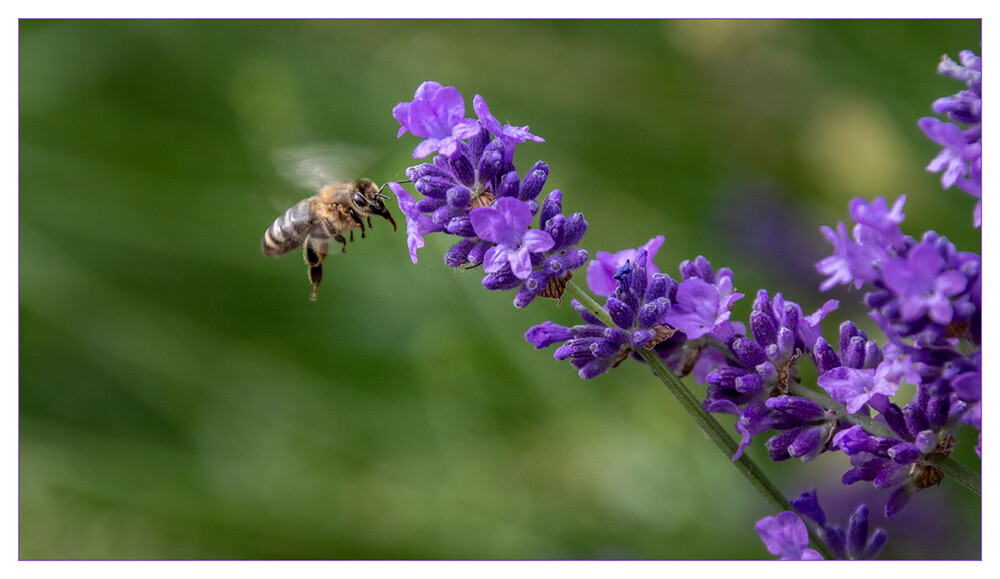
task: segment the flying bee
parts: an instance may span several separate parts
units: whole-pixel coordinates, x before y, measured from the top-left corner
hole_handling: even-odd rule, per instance
[[[352,182],[328,184],[317,193],[295,204],[278,217],[266,231],[261,243],[261,253],[266,256],[276,256],[284,254],[302,245],[309,280],[313,287],[310,299],[315,301],[322,274],[322,265],[328,251],[329,239],[342,243],[342,251],[346,252],[347,239],[353,241],[353,229],[361,228],[361,237],[365,238],[365,222],[372,228],[371,216],[379,216],[388,220],[396,231],[396,223],[382,201],[388,198],[370,179],[360,179]]]

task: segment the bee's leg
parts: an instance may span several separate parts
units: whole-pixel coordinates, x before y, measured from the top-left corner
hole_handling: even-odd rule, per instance
[[[363,221],[353,208],[350,208],[349,211],[350,215],[361,229],[361,237],[365,239],[365,227]]]
[[[346,239],[338,231],[333,220],[325,220],[321,222],[323,229],[324,236],[322,237],[331,238],[343,244],[342,252],[346,252]],[[341,209],[342,215],[344,211]]]
[[[342,252],[346,252],[346,245],[347,241],[342,235],[338,234],[335,234],[331,237],[335,240],[342,243]]]
[[[315,301],[317,296],[318,288],[322,278],[322,264],[327,254],[328,247],[328,243],[325,239],[315,242],[314,248],[313,238],[309,238],[304,245],[304,259],[307,265],[308,275],[309,279],[313,286],[312,292],[310,296],[310,301]]]
[[[367,222],[370,229],[372,226],[371,217],[369,216],[367,218]]]

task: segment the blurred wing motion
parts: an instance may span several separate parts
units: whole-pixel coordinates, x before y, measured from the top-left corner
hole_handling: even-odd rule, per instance
[[[375,161],[376,155],[373,150],[352,144],[335,142],[328,142],[274,150],[272,159],[280,175],[286,180],[309,189],[314,192],[318,191],[332,183],[345,181],[361,173]]]

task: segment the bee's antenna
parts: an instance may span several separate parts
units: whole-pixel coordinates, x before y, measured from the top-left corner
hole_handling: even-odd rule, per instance
[[[382,198],[385,199],[389,199],[388,195],[383,194],[382,191],[388,184],[388,182],[381,186],[378,191],[378,195]],[[397,181],[397,183],[412,183],[412,181],[410,180],[405,180],[401,181]]]

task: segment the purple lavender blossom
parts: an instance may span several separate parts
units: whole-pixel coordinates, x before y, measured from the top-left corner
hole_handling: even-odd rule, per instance
[[[876,370],[884,357],[875,341],[867,339],[867,335],[848,320],[840,325],[840,354],[835,354],[831,346],[823,339],[818,340],[813,349],[812,355],[821,374],[817,380],[817,384],[825,389],[835,401],[846,405],[848,412],[853,414],[859,411],[874,398],[880,403],[884,398],[895,394],[899,386],[898,381],[891,381],[888,373],[892,366],[890,362],[880,372]]]
[[[899,384],[877,379],[876,369],[857,369],[841,366],[824,373],[817,379],[817,383],[826,390],[835,401],[846,405],[847,412],[852,414],[857,412],[870,401],[873,396],[879,395],[892,396],[897,392]]]
[[[892,329],[889,333],[904,338],[913,338],[916,344],[949,347],[948,338],[962,337],[978,343],[981,324],[981,259],[975,254],[959,252],[947,239],[929,230],[918,243],[909,238],[906,245],[894,258],[886,260],[882,272],[883,278],[874,284],[875,290],[866,294],[864,300]]]
[[[627,261],[635,262],[635,256],[638,251],[645,250],[647,257],[646,269],[648,281],[659,271],[653,262],[654,258],[666,239],[662,234],[651,239],[637,249],[624,249],[613,254],[601,251],[597,252],[597,259],[588,263],[587,274],[587,284],[592,293],[598,296],[607,297],[612,295],[617,284],[614,277],[620,267]]]
[[[689,339],[697,339],[711,332],[721,323],[728,321],[731,314],[730,308],[735,301],[741,298],[744,294],[732,293],[721,295],[720,288],[696,277],[684,280],[678,287],[674,303],[666,319],[667,323],[679,330],[683,331]],[[727,289],[731,290],[731,283]]]
[[[945,148],[927,165],[927,171],[936,173],[943,171],[941,179],[942,188],[946,189],[954,186],[960,177],[966,176],[969,172],[969,163],[975,159],[981,157],[981,144],[977,143],[969,144],[967,135],[961,128],[955,124],[943,122],[933,117],[924,117],[917,123],[928,138]]]
[[[562,192],[556,188],[547,196],[542,205],[539,220],[542,225],[542,230],[550,236],[554,242],[551,248],[540,255],[532,254],[533,271],[519,288],[514,300],[514,305],[519,308],[527,307],[537,296],[560,299],[566,284],[572,278],[572,272],[585,264],[589,256],[587,250],[574,247],[579,243],[587,229],[587,223],[582,213],[574,213],[567,217],[562,212]],[[493,274],[484,279],[484,285],[488,285]]]
[[[890,211],[884,198],[880,197],[870,204],[862,198],[851,200],[850,210],[857,223],[853,230],[853,238],[848,237],[846,227],[842,222],[838,223],[836,232],[828,227],[821,227],[821,231],[834,248],[834,254],[816,263],[818,272],[829,276],[820,286],[821,291],[826,291],[835,285],[853,283],[859,289],[866,282],[875,282],[881,279],[880,270],[883,262],[888,259],[892,251],[900,246],[905,240],[899,227],[903,218],[902,209],[906,196],[901,196]]]
[[[836,413],[828,410],[817,403],[807,399],[788,395],[781,395],[767,399],[764,405],[771,411],[765,419],[771,428],[783,431],[768,440],[766,446],[773,461],[778,461],[797,458],[804,462],[812,460],[826,450],[833,435],[839,426]]]
[[[839,301],[831,299],[826,302],[812,314],[804,315],[799,306],[793,302],[788,302],[794,313],[799,319],[796,335],[798,340],[805,351],[810,351],[822,335],[820,323],[827,315],[839,307]],[[776,293],[773,302],[773,308],[776,314],[781,313],[781,319],[783,322],[786,309],[786,303],[781,293]]]
[[[574,247],[581,239],[587,228],[587,223],[582,214],[563,215],[561,206],[562,192],[558,189],[552,191],[542,203],[540,219],[543,226],[539,233],[547,234],[552,240],[552,245],[546,250],[528,252],[531,268],[527,277],[522,278],[515,274],[509,263],[494,271],[488,271],[481,284],[488,290],[517,290],[514,302],[515,307],[522,308],[527,306],[537,297],[560,299],[566,284],[572,276],[572,271],[587,263],[588,251]]]
[[[823,342],[814,335],[820,320],[832,307],[829,303],[814,314],[810,322],[803,323],[802,309],[793,302],[787,301],[778,293],[772,301],[765,290],[759,290],[750,320],[753,339],[739,333],[727,342],[732,358],[705,377],[708,384],[704,405],[707,411],[736,414],[737,418],[736,429],[743,436],[733,460],[738,459],[753,436],[773,429],[783,431],[767,441],[767,447],[773,460],[786,460],[794,457],[806,461],[811,460],[827,449],[832,436],[838,427],[836,416],[814,403],[794,397],[786,397],[789,380],[796,379],[796,364],[805,346],[804,340]]]
[[[973,218],[975,227],[982,227],[981,207],[982,177],[982,60],[971,51],[965,50],[959,54],[961,65],[945,55],[938,67],[938,73],[966,84],[966,89],[952,96],[939,99],[933,103],[932,109],[935,113],[947,115],[950,120],[970,126],[964,129],[952,123],[946,123],[932,117],[924,117],[917,123],[929,139],[944,147],[926,168],[930,172],[943,171],[941,182],[944,189],[957,185],[971,195],[979,199],[974,210]]]
[[[591,379],[618,365],[639,348],[649,349],[675,333],[663,324],[664,314],[670,309],[667,276],[658,273],[648,285],[645,267],[627,262],[618,270],[615,295],[607,299],[605,308],[615,326],[607,326],[574,300],[573,307],[584,320],[584,324],[568,327],[548,322],[533,327],[526,332],[525,338],[538,349],[562,342],[553,354],[557,360],[569,359],[582,378]],[[638,250],[636,264],[646,263],[646,250]]]
[[[921,243],[906,242],[900,256],[886,262],[884,289],[866,295],[865,302],[879,309],[871,314],[889,341],[881,355],[877,346],[851,323],[842,324],[839,356],[823,339],[817,342],[812,355],[822,373],[817,382],[836,400],[847,404],[849,413],[860,410],[866,405],[879,413],[878,420],[891,428],[892,436],[873,436],[858,425],[836,433],[832,443],[851,457],[852,468],[841,478],[845,485],[869,480],[878,488],[892,489],[884,511],[888,517],[897,514],[917,492],[940,483],[945,475],[930,463],[936,456],[950,454],[956,441],[952,433],[963,421],[981,427],[974,414],[981,406],[981,355],[959,353],[949,335],[961,331],[970,343],[978,343],[978,334],[967,333],[979,316],[979,294],[964,289],[979,277],[978,257],[958,253],[948,241],[928,231]],[[889,399],[903,380],[918,386],[913,400],[901,407]],[[925,301],[933,298],[935,287],[949,299],[945,306]],[[952,279],[942,281],[944,269]]]
[[[848,207],[849,213],[857,224],[864,227],[857,233],[857,237],[866,243],[886,249],[898,249],[903,247],[905,240],[900,227],[905,218],[903,211],[907,196],[901,195],[890,209],[885,197],[878,197],[870,203],[862,198],[855,198],[850,201]]]
[[[683,279],[676,289],[671,288],[671,300],[675,303],[666,317],[666,322],[672,326],[685,332],[686,336],[692,341],[710,333],[725,343],[737,332],[734,325],[729,322],[730,311],[734,303],[745,295],[734,291],[733,272],[728,268],[723,268],[716,272],[706,258],[700,256],[693,261],[685,260],[679,267]]]
[[[937,342],[945,338],[955,322],[967,325],[974,336],[978,335],[980,294],[980,259],[974,254],[960,252],[946,239],[931,231],[924,234],[920,243],[901,233],[903,196],[890,208],[882,197],[870,203],[856,198],[850,202],[850,214],[857,220],[852,239],[847,238],[845,224],[838,224],[838,234],[824,226],[823,232],[834,245],[834,254],[817,263],[817,271],[830,276],[820,287],[825,290],[838,283],[854,283],[857,288],[868,282],[875,289],[865,295],[865,302],[893,325],[903,337],[913,336],[923,343]]]
[[[757,522],[755,527],[767,549],[771,554],[779,556],[781,560],[820,560],[824,558],[816,551],[808,547],[809,540],[808,531],[804,522],[794,513],[790,511],[780,512],[776,517],[767,517]]]
[[[965,276],[955,270],[945,270],[947,264],[934,244],[923,242],[912,248],[905,258],[898,257],[887,260],[882,269],[886,286],[902,298],[901,314],[904,321],[913,321],[921,318],[926,314],[936,323],[946,325],[950,323],[953,315],[953,310],[950,298],[959,294],[965,289],[968,281]]]
[[[694,260],[686,260],[680,264],[681,283],[662,273],[649,274],[647,269],[647,285],[664,285],[662,292],[673,305],[664,318],[664,323],[673,330],[683,329],[698,337],[694,339],[683,331],[674,333],[656,345],[655,350],[668,367],[682,377],[692,373],[700,383],[704,383],[708,374],[716,368],[725,365],[725,354],[710,346],[731,341],[733,337],[745,331],[744,324],[729,322],[729,310],[732,304],[744,295],[733,291],[734,284],[732,271],[725,267],[716,272],[706,258],[700,256]],[[649,253],[658,249],[662,244],[663,236],[657,236],[638,249],[620,251],[614,254],[599,252],[603,259],[591,262],[588,271],[588,285],[599,287],[603,286],[606,268],[621,256],[633,256],[637,261],[640,253],[646,256],[647,267],[655,267],[649,258]],[[675,307],[681,308],[671,323],[670,318]],[[684,283],[688,283],[684,292],[679,291]]]
[[[499,122],[491,113],[483,97],[477,94],[473,101],[473,108],[483,126],[497,137],[504,144],[504,162],[511,162],[516,144],[531,140],[544,143],[544,139],[530,133],[528,126],[519,127],[508,124],[501,126]]]
[[[821,226],[821,231],[827,239],[834,247],[833,255],[825,258],[816,264],[817,270],[822,274],[829,276],[820,286],[821,291],[825,291],[839,284],[849,284],[853,282],[856,288],[860,288],[864,282],[863,278],[854,273],[857,268],[854,264],[858,261],[855,257],[858,253],[856,249],[858,245],[849,238],[844,223],[839,222],[836,231],[826,226]],[[860,264],[867,264],[868,260],[860,260]]]
[[[918,371],[913,350],[909,348],[903,348],[895,343],[888,342],[883,349],[883,361],[878,365],[876,380],[882,380],[898,384],[905,382],[916,385],[922,380]]]
[[[856,425],[835,435],[833,443],[851,457],[852,468],[843,475],[842,481],[846,486],[862,480],[871,481],[876,488],[893,488],[885,508],[885,516],[893,516],[899,512],[918,489],[917,477],[923,480],[920,484],[922,488],[938,483],[944,476],[930,466],[918,466],[924,455],[916,445],[891,437],[881,437],[868,434],[861,426]],[[901,424],[904,419],[899,407],[894,405],[890,409],[890,418]],[[920,439],[925,448],[934,435],[921,433]],[[936,481],[928,484],[932,477]]]
[[[833,443],[851,457],[852,468],[842,478],[843,484],[852,484],[862,480],[871,481],[876,487],[893,489],[885,508],[886,517],[895,515],[907,504],[914,493],[940,483],[945,475],[928,462],[936,456],[950,454],[955,442],[951,433],[968,413],[968,405],[955,397],[947,377],[928,383],[922,382],[913,401],[901,408],[894,403],[888,402],[880,406],[880,418],[894,432],[892,437],[870,435],[858,424],[834,436]]]
[[[506,197],[497,200],[495,207],[482,207],[472,210],[469,215],[475,233],[482,239],[496,244],[488,249],[485,255],[483,265],[486,273],[495,273],[508,263],[515,277],[523,280],[531,274],[532,268],[531,253],[540,253],[552,248],[554,241],[550,235],[544,231],[528,228],[534,218],[527,203],[514,198]]]
[[[944,54],[938,66],[938,74],[966,83],[967,89],[955,95],[939,99],[932,105],[933,110],[940,114],[946,114],[954,121],[970,124],[981,122],[982,106],[981,96],[982,86],[982,59],[969,50],[964,50],[959,53],[960,65]]]
[[[451,156],[456,152],[459,141],[473,136],[481,130],[479,124],[475,119],[464,118],[465,104],[459,92],[453,87],[445,87],[435,81],[428,81],[421,84],[415,92],[413,102],[399,102],[393,109],[392,114],[401,126],[397,135],[397,139],[408,131],[416,136],[425,138],[413,151],[413,158],[423,158],[436,151],[446,156]]]

